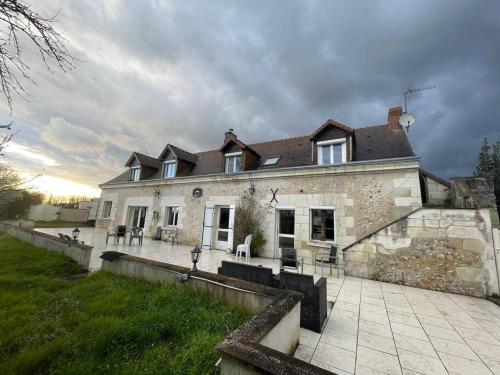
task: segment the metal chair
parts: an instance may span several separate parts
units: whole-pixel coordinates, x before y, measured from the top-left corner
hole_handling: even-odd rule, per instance
[[[247,260],[250,258],[250,250],[252,238],[252,235],[250,234],[245,237],[244,243],[237,246],[236,255],[237,258],[242,256],[242,253],[245,253],[245,256]]]
[[[337,277],[339,277],[339,272],[340,266],[338,262],[337,252],[339,247],[336,245],[330,245],[330,254],[324,254],[318,253],[315,255],[314,270],[315,274],[317,265],[321,266],[322,272],[323,273],[324,265],[329,266],[331,275],[333,265],[337,270]]]
[[[280,270],[285,270],[285,267],[291,268],[295,268],[297,272],[298,274],[299,272],[299,266],[301,270],[300,274],[301,273],[303,273],[303,258],[297,258],[297,253],[296,249],[290,248],[283,248],[280,260],[281,265],[280,266]]]
[[[131,230],[129,238],[129,246],[130,246],[133,239],[137,238],[140,246],[142,246],[143,240],[143,229],[140,227],[132,227]]]
[[[167,243],[171,238],[172,242],[172,246],[173,246],[175,241],[177,241],[177,244],[179,244],[179,236],[180,232],[179,228],[175,227],[173,231],[170,232],[168,237],[166,241]]]
[[[127,227],[124,225],[118,225],[115,230],[116,231],[107,231],[106,238],[106,244],[108,244],[108,241],[110,237],[114,237],[114,242],[115,244],[119,243],[119,239],[123,237],[123,243],[125,244],[126,239]]]

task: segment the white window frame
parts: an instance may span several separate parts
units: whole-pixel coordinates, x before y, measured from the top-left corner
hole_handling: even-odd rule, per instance
[[[168,228],[178,227],[179,225],[179,220],[180,206],[170,205],[172,206],[165,206],[164,219],[164,227],[170,227]],[[173,209],[176,208],[176,212],[173,213],[174,217],[175,218],[171,221],[175,224],[168,224],[168,220],[170,216],[171,209]]]
[[[342,138],[338,139],[317,142],[317,149],[318,165],[331,165],[343,163],[346,163],[347,157],[346,146],[347,138]],[[339,163],[334,160],[334,146],[339,144],[343,145],[342,146],[342,161]],[[325,147],[330,147],[330,159],[334,163],[324,163],[323,160],[322,148]]]
[[[140,179],[141,171],[141,167],[131,167],[130,170],[130,181],[139,181]],[[134,172],[137,171],[138,171],[136,176],[134,176]]]
[[[174,160],[170,161],[168,161],[164,162],[163,178],[174,178],[176,177],[177,169],[177,162]],[[167,173],[169,165],[174,165],[174,172],[173,176],[167,176]]]
[[[309,209],[309,239],[311,243],[326,244],[335,244],[337,240],[337,231],[336,210],[334,206],[310,206]],[[312,215],[312,210],[332,210],[333,212],[333,220],[334,239],[332,240],[325,240],[327,241],[317,240],[312,238],[312,228],[313,224]]]
[[[225,173],[236,173],[241,172],[241,168],[243,163],[242,152],[235,152],[233,153],[229,153],[225,154]],[[236,171],[234,170],[236,165],[236,157],[239,156],[241,157],[240,168],[240,170]],[[229,172],[228,167],[229,165],[228,160],[230,160],[232,157],[233,166],[233,171],[231,172]]]
[[[106,219],[104,218],[109,218],[111,217],[111,213],[113,202],[114,201],[108,200],[103,202],[103,208],[101,216],[101,218]],[[106,216],[106,204],[109,203],[109,211]]]

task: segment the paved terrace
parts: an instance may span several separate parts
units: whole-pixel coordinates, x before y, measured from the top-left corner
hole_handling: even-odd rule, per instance
[[[335,275],[327,277],[329,314],[325,329],[321,334],[302,329],[300,345],[294,356],[340,374],[495,374],[500,375],[500,308],[487,300],[396,285],[351,277],[339,278]],[[172,245],[144,239],[144,246],[116,244],[105,245],[105,231],[92,228],[81,228],[80,239],[96,248],[91,263],[92,271],[100,268],[99,256],[102,251],[113,250],[170,263],[191,267],[190,253],[192,246]],[[235,257],[219,251],[203,251],[199,266],[203,270],[216,273],[222,259],[235,261]],[[279,263],[274,259],[252,258],[249,263],[272,267],[275,273],[279,272]],[[46,233],[56,234],[60,232],[69,234],[71,228],[59,229],[39,229]],[[313,274],[313,267],[306,265],[303,272]],[[316,279],[322,275],[314,275]]]

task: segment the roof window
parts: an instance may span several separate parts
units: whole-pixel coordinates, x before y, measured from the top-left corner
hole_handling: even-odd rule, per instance
[[[280,158],[280,156],[275,156],[277,157],[271,157],[266,159],[262,165],[265,166],[276,165],[278,162]]]

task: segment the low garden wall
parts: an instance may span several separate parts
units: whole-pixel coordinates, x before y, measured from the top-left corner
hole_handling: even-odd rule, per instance
[[[192,289],[198,292],[214,296],[230,304],[241,306],[256,313],[253,318],[226,337],[216,348],[221,354],[220,368],[221,374],[256,374],[260,373],[275,374],[330,374],[329,372],[300,360],[291,356],[299,344],[300,334],[300,309],[302,294],[290,291],[286,291],[202,271],[191,272],[189,268],[113,252],[107,252],[102,255],[102,269],[111,272],[156,283],[178,284]]]
[[[421,208],[403,218],[361,239],[344,249],[344,262],[346,275],[435,290],[481,297],[499,294],[499,287],[491,221],[489,209],[427,209]]]
[[[89,270],[91,255],[93,247],[73,242],[69,243],[57,237],[44,233],[3,222],[0,222],[0,231],[9,235],[36,246],[40,247],[63,254],[67,256],[82,266],[85,270]]]

